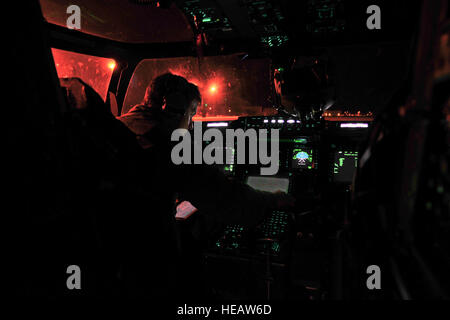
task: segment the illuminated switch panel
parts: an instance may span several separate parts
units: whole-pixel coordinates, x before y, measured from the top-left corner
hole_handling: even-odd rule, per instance
[[[264,220],[263,224],[259,228],[258,234],[260,239],[267,239],[272,241],[260,241],[257,245],[257,249],[260,254],[265,255],[269,253],[273,256],[279,256],[281,251],[281,244],[283,240],[287,235],[288,231],[288,214],[284,212],[278,211],[273,211],[269,217]]]
[[[288,225],[288,214],[284,212],[278,211],[273,211],[269,217],[264,220],[263,224],[259,227],[260,235],[266,238],[278,239],[282,237],[287,231]]]
[[[215,242],[216,249],[227,251],[234,251],[242,249],[243,245],[244,231],[244,226],[237,224],[233,224],[226,226],[222,236]]]
[[[226,226],[219,239],[215,242],[214,251],[228,255],[235,255],[252,256],[255,254],[259,256],[269,253],[274,256],[279,256],[281,251],[282,244],[287,236],[288,226],[288,214],[280,211],[274,211],[256,228],[255,233],[238,224],[231,224]]]
[[[307,20],[306,30],[314,34],[332,33],[341,32],[345,30],[346,25],[344,7],[344,0],[309,0],[307,3]]]

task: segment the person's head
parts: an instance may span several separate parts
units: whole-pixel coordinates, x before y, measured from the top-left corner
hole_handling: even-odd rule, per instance
[[[193,84],[188,82],[185,78],[170,73],[166,73],[155,78],[147,88],[143,103],[144,104],[150,107],[180,116],[181,118],[180,128],[187,128],[191,125],[192,119],[196,112],[198,104],[201,102],[201,96],[198,87]]]

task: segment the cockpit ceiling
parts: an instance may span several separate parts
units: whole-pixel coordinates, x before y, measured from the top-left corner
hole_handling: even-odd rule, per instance
[[[81,31],[90,34],[113,40],[130,43],[155,43],[186,42],[201,39],[205,46],[219,47],[225,43],[250,40],[257,45],[257,50],[262,49],[269,52],[278,48],[295,47],[302,49],[312,46],[320,46],[408,40],[415,29],[414,24],[419,6],[419,0],[400,0],[396,2],[381,0],[377,2],[383,10],[383,27],[379,30],[370,30],[366,27],[368,1],[352,0],[208,0],[40,0],[44,17],[48,22],[66,27],[68,17],[67,8],[71,5],[77,5],[81,10]],[[398,24],[400,16],[402,23]]]
[[[81,15],[81,32],[121,42],[136,43],[164,43],[192,41],[194,36],[192,29],[184,15],[175,5],[165,8],[147,4],[143,2],[127,0],[75,0],[40,0],[41,7],[45,20],[50,23],[66,27],[67,23],[67,18],[71,15],[66,12],[69,5],[76,5],[80,7]]]

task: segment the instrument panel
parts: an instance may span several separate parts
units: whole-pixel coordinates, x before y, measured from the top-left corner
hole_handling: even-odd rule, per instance
[[[279,169],[275,176],[264,176],[260,174],[261,164],[238,163],[236,155],[238,148],[235,141],[231,155],[219,168],[231,179],[237,179],[256,189],[270,192],[281,191],[291,195],[298,200],[295,206],[286,211],[277,210],[266,212],[264,220],[254,228],[248,228],[238,224],[221,225],[208,238],[208,244],[204,254],[208,272],[212,275],[228,273],[227,279],[217,284],[214,275],[210,279],[218,292],[226,292],[231,283],[240,277],[243,267],[250,276],[249,281],[261,283],[261,288],[272,287],[272,293],[281,296],[285,293],[282,284],[290,274],[291,264],[297,264],[302,254],[298,252],[299,243],[319,241],[316,234],[328,228],[320,225],[329,223],[330,218],[336,224],[343,223],[350,188],[359,158],[359,146],[366,136],[370,127],[370,121],[346,114],[340,123],[335,116],[330,122],[324,119],[305,121],[290,117],[277,116],[243,117],[236,120],[203,123],[203,129],[214,128],[221,130],[225,135],[227,129],[256,130],[268,130],[267,143],[271,143],[270,129],[278,129],[278,149]],[[247,143],[245,152],[249,152],[249,147]],[[239,285],[245,286],[241,278]]]

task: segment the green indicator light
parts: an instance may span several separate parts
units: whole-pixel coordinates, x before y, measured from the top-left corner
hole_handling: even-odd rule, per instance
[[[344,155],[347,156],[353,156],[357,157],[358,156],[358,152],[344,152]]]
[[[278,252],[280,248],[279,243],[275,242],[274,242],[272,246],[273,251]]]
[[[201,21],[204,22],[211,22],[211,18],[205,18]]]

